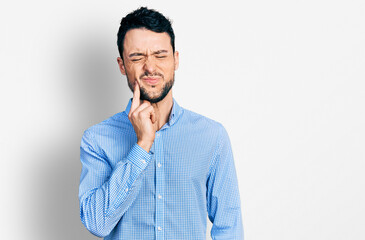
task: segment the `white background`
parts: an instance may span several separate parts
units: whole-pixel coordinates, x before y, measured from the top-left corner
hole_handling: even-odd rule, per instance
[[[79,160],[79,143],[84,130],[118,112],[123,111],[131,94],[127,87],[126,79],[120,75],[116,60],[117,56],[116,35],[121,17],[140,6],[155,8],[172,19],[176,37],[176,47],[180,52],[180,67],[176,74],[174,96],[181,106],[200,113],[223,123],[231,138],[239,181],[243,211],[245,235],[247,240],[293,240],[309,239],[322,240],[365,239],[365,176],[365,106],[365,1],[321,0],[292,1],[288,0],[222,1],[96,1],[90,0],[32,1],[18,0],[0,4],[0,101],[1,106],[0,142],[1,146],[0,185],[0,239],[28,240],[95,239],[82,225],[79,219],[78,198],[78,185],[81,166]]]

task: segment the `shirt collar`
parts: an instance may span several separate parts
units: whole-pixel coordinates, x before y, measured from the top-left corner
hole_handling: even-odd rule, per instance
[[[179,105],[173,97],[173,105],[172,110],[169,117],[168,125],[171,126],[178,120],[183,111],[183,108],[179,106]],[[132,102],[132,98],[131,98],[128,103],[127,108],[126,106],[125,112],[127,115],[129,114]]]

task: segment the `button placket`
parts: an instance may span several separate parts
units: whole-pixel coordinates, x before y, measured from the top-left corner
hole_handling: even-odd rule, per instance
[[[162,167],[164,161],[163,146],[163,138],[162,134],[158,132],[157,134],[156,132],[155,145],[155,150],[154,157],[155,155],[156,173],[156,184],[155,188],[156,206],[156,220],[155,224],[156,228],[156,239],[164,239],[164,230],[163,232],[164,224],[164,202],[163,200],[165,179],[164,169]]]

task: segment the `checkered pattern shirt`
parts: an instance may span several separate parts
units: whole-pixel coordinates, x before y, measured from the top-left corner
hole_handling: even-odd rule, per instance
[[[109,240],[124,239],[128,240],[141,239],[174,240],[205,239],[207,215],[212,224],[211,235],[213,239],[243,240],[243,233],[239,192],[236,174],[229,138],[223,126],[212,120],[182,108],[174,99],[173,107],[169,120],[156,134],[150,152],[146,152],[137,143],[137,137],[128,116],[131,105],[131,99],[125,111],[117,114],[85,131],[81,141],[80,155],[82,166],[79,191],[80,215],[82,222],[89,231],[95,235]]]

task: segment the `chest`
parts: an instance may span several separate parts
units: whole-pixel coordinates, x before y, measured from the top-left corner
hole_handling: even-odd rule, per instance
[[[180,135],[180,136],[161,135],[155,139],[152,150],[153,152],[154,163],[156,167],[155,170],[156,177],[163,175],[166,183],[173,186],[179,186],[186,185],[187,188],[190,185],[198,185],[205,186],[207,176],[210,164],[212,160],[214,150],[213,146],[203,139],[191,134],[187,136]]]

